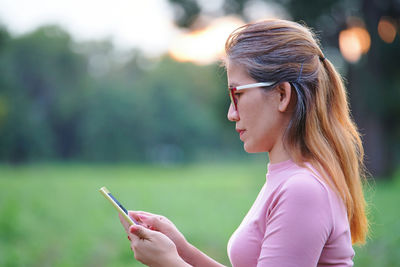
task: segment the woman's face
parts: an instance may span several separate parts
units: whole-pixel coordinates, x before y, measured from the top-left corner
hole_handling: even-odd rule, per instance
[[[249,153],[266,152],[270,152],[278,142],[281,142],[283,131],[287,124],[282,112],[279,111],[279,107],[281,95],[278,90],[272,89],[269,91],[259,88],[252,88],[236,91],[237,105],[237,112],[231,102],[227,116],[230,121],[236,122],[236,131],[240,134],[240,138],[243,142],[245,151]],[[227,71],[228,85],[233,87],[260,82],[255,80],[250,77],[244,67],[231,61],[227,61]]]

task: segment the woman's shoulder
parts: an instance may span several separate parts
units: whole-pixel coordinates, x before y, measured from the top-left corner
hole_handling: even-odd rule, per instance
[[[315,201],[329,205],[330,200],[330,196],[332,192],[322,178],[318,171],[310,164],[306,162],[302,164],[297,164],[291,160],[286,162],[271,164],[268,166],[267,181],[267,186],[272,197],[276,200],[277,197],[282,200],[292,199],[294,202],[299,200],[311,202]]]
[[[268,210],[268,216],[275,214],[284,214],[287,221],[295,223],[300,221],[312,224],[316,222],[329,233],[334,223],[331,195],[329,190],[322,180],[320,180],[316,173],[306,167],[297,167],[286,171],[285,174],[286,176],[270,195],[271,201]]]
[[[301,167],[293,168],[291,172],[287,173],[287,177],[283,181],[280,188],[281,193],[286,195],[296,201],[300,200],[304,201],[308,201],[312,204],[316,201],[321,203],[321,201],[329,204],[329,199],[330,191],[328,187],[315,170],[306,165],[307,166]]]

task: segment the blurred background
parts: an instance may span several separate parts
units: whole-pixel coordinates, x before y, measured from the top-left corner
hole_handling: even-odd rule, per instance
[[[244,152],[233,125],[225,118],[229,103],[225,70],[221,65],[225,40],[233,30],[244,23],[270,18],[283,18],[305,23],[317,33],[326,56],[345,78],[353,116],[362,134],[366,152],[366,164],[371,176],[365,190],[369,206],[371,233],[366,245],[356,247],[355,266],[396,266],[400,260],[400,213],[397,207],[400,200],[400,40],[400,0],[284,0],[118,0],[114,1],[38,0],[1,0],[0,5],[0,189],[0,266],[141,266],[134,259],[115,212],[97,191],[104,184],[130,209],[149,210],[171,218],[192,243],[227,265],[226,242],[247,211],[265,180],[267,158],[265,154],[249,155]]]

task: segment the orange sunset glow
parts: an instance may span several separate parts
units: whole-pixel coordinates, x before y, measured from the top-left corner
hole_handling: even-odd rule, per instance
[[[193,62],[197,64],[208,64],[216,61],[222,58],[224,54],[224,48],[225,42],[231,32],[245,23],[241,19],[234,17],[223,17],[225,18],[218,19],[214,21],[206,27],[202,29],[183,34],[174,41],[169,49],[169,53],[175,60],[186,62]]]

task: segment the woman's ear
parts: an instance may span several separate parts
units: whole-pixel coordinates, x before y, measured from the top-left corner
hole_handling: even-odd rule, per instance
[[[278,109],[280,112],[284,112],[288,111],[291,100],[291,92],[292,92],[290,83],[288,82],[281,82],[278,87],[278,91],[280,95],[280,99],[278,107]]]

